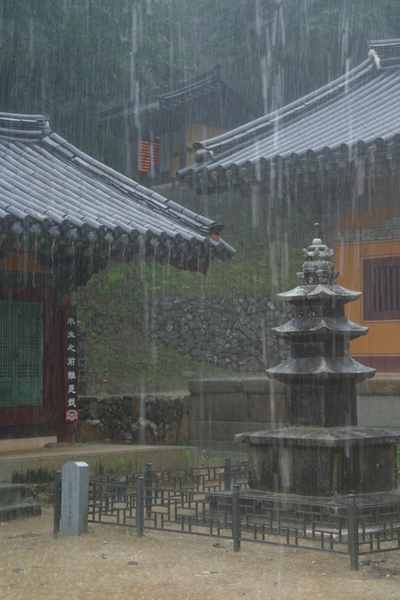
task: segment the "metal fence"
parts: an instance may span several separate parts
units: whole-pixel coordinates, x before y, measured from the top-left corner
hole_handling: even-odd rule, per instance
[[[188,469],[180,472],[164,471],[153,472],[149,463],[144,473],[111,475],[91,478],[89,486],[89,522],[135,527],[139,537],[148,529],[232,539],[234,551],[239,551],[241,543],[247,541],[346,554],[350,556],[351,569],[357,570],[360,555],[400,549],[400,498],[399,494],[377,495],[370,497],[350,495],[338,501],[293,497],[286,497],[249,490],[247,484],[247,464],[231,465],[228,458],[223,466]],[[55,503],[55,531],[60,512]],[[54,497],[60,498],[58,491]]]

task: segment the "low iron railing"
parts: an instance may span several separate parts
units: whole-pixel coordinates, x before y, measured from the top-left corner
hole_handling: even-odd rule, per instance
[[[89,511],[88,518],[90,522],[135,527],[139,537],[148,529],[233,539],[234,551],[239,551],[241,543],[247,541],[346,554],[350,556],[351,569],[358,570],[359,555],[390,551],[400,548],[400,496],[396,494],[370,497],[351,495],[338,501],[292,497],[249,491],[247,484],[247,464],[231,465],[228,458],[223,466],[192,469],[181,471],[153,471],[149,463],[144,473],[116,474],[90,478],[89,489]],[[55,532],[61,516],[55,502]],[[56,498],[61,498],[58,491]]]

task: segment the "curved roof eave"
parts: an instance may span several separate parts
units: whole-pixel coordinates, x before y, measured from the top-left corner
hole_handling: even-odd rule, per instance
[[[39,231],[73,231],[75,236],[94,239],[101,238],[110,242],[118,240],[125,245],[138,242],[149,249],[157,245],[165,246],[167,252],[174,250],[182,255],[182,268],[196,270],[196,261],[210,264],[214,257],[229,259],[236,251],[219,237],[222,225],[201,215],[197,214],[126,177],[86,154],[49,129],[48,118],[41,115],[23,115],[0,113],[0,147],[2,151],[0,162],[0,217],[4,221],[7,217],[7,226],[19,221],[21,227],[35,227]]]
[[[375,51],[366,60],[349,72],[334,81],[278,110],[211,139],[194,143],[198,163],[177,172],[180,180],[197,181],[198,186],[211,177],[216,181],[226,178],[242,169],[256,169],[262,161],[274,163],[279,159],[294,161],[308,156],[314,160],[336,154],[343,156],[346,151],[348,158],[358,154],[359,149],[391,142],[398,146],[400,137],[400,40],[391,40],[389,52],[399,52],[399,57],[388,56],[381,49],[384,42],[375,42],[377,49],[385,55],[381,61]]]

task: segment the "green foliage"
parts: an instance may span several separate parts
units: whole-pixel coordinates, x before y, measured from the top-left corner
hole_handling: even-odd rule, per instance
[[[184,470],[186,470],[189,468],[190,454],[190,453],[187,449],[184,454]]]
[[[400,3],[395,0],[297,0],[243,0],[233,3],[229,0],[203,0],[198,6],[200,27],[198,36],[199,54],[210,54],[224,64],[224,72],[237,91],[259,112],[269,112],[313,90],[344,73],[349,66],[353,67],[367,57],[367,40],[372,39],[396,38],[399,34]]]
[[[116,470],[115,482],[119,483],[121,480],[121,474],[123,473],[125,465],[125,462],[123,458],[121,456],[118,460]]]
[[[223,65],[223,78],[259,113],[274,109],[338,76],[367,56],[367,39],[396,38],[400,19],[400,3],[396,0],[261,0],[217,0],[121,0],[114,2],[107,0],[3,0],[0,5],[0,110],[15,112],[48,113],[55,130],[90,154],[121,170],[127,170],[124,144],[98,128],[97,111],[139,97],[156,86],[174,83],[218,63]]]
[[[225,463],[226,458],[230,457],[231,463],[236,465],[241,464],[248,462],[248,453],[240,453],[213,451],[209,449],[201,450],[200,457],[200,467],[223,466]]]
[[[125,165],[120,143],[116,148],[115,143],[99,129],[96,111],[113,103],[120,103],[138,96],[142,90],[182,77],[182,72],[190,62],[189,53],[179,42],[191,19],[191,0],[120,0],[114,3],[107,0],[77,0],[71,1],[49,0],[4,0],[0,5],[0,111],[50,114],[52,128],[90,154],[100,158],[107,157],[112,165],[122,170]]]
[[[270,294],[298,285],[296,275],[302,264],[302,248],[309,243],[313,235],[312,224],[307,223],[294,211],[286,216],[277,210],[269,218],[267,205],[261,201],[257,211],[256,227],[250,211],[251,199],[240,192],[200,199],[180,189],[175,199],[195,211],[211,216],[226,224],[223,235],[237,250],[236,256],[227,261],[215,260],[206,276],[156,264],[110,264],[109,268],[91,278],[87,286],[76,293],[74,299],[86,338],[87,351],[86,364],[88,391],[97,394],[180,388],[186,386],[186,381],[195,377],[227,374],[211,366],[190,361],[170,348],[159,348],[150,340],[148,332],[155,319],[150,307],[155,296],[178,298],[214,296],[226,304],[239,295]],[[274,218],[274,225],[268,228],[268,219]],[[166,326],[159,319],[157,327]]]
[[[125,462],[123,458],[121,456],[118,460],[117,464],[117,468],[116,470],[117,474],[121,474],[123,471],[125,466]]]
[[[207,448],[206,450],[202,451],[200,459],[200,466],[210,466],[211,453],[209,449]]]
[[[397,467],[400,472],[400,445],[397,445],[396,448],[397,466]],[[400,486],[400,481],[399,484]]]
[[[135,391],[179,388],[195,372],[199,372],[199,366],[169,348],[162,349],[154,346],[149,338],[147,333],[149,318],[147,301],[150,293],[163,293],[162,287],[154,286],[155,277],[151,270],[144,265],[137,267],[132,264],[111,264],[109,268],[93,277],[85,288],[80,289],[74,296],[86,341],[86,376],[88,393],[104,394],[109,393],[131,393]]]

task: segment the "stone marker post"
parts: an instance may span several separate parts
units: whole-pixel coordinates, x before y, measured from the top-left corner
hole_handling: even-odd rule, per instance
[[[87,463],[83,462],[69,462],[63,465],[62,474],[62,489],[61,512],[61,534],[68,535],[76,535],[87,532],[89,489],[89,467]]]

